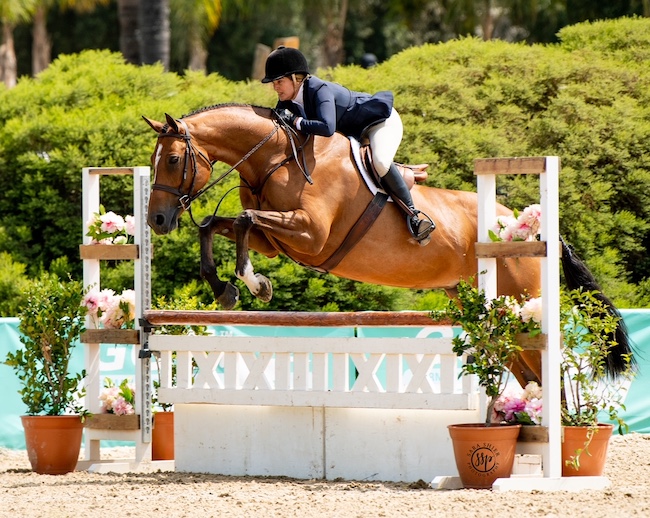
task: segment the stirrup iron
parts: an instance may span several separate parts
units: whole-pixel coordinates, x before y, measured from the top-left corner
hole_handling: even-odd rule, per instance
[[[436,228],[436,226],[432,219],[425,213],[418,210],[413,211],[413,216],[407,216],[407,228],[412,237],[422,246],[426,246],[430,241],[430,235]],[[414,228],[413,224],[415,219],[417,219],[417,228]],[[419,217],[420,213],[423,217],[421,220]]]

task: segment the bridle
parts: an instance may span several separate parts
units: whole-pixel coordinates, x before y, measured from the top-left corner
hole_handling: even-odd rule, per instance
[[[183,173],[181,181],[178,188],[159,184],[154,182],[152,186],[152,190],[160,190],[175,195],[178,199],[181,208],[188,210],[192,202],[207,190],[207,188],[202,189],[193,195],[191,194],[195,184],[197,174],[197,155],[207,163],[212,173],[214,163],[202,152],[196,148],[192,142],[192,137],[186,123],[181,119],[179,121],[182,125],[186,133],[173,132],[159,133],[158,138],[170,137],[180,139],[185,141],[185,146]],[[192,180],[189,189],[186,193],[181,190],[187,179],[188,173],[188,167],[191,162],[192,168]]]
[[[159,184],[154,181],[151,190],[160,190],[176,196],[179,202],[179,207],[189,212],[192,220],[196,224],[191,212],[191,203],[221,181],[243,163],[247,161],[250,157],[275,135],[281,126],[287,132],[292,148],[292,156],[287,157],[265,174],[260,184],[256,187],[250,186],[243,177],[242,179],[254,194],[260,193],[266,182],[275,171],[294,158],[308,182],[313,183],[304,163],[304,153],[302,165],[298,159],[298,153],[302,151],[306,142],[297,147],[295,141],[296,131],[276,115],[279,124],[274,124],[274,129],[248,152],[233,166],[205,187],[192,194],[197,174],[197,155],[207,163],[212,174],[214,163],[202,151],[197,149],[192,142],[192,137],[186,122],[182,119],[178,119],[186,133],[174,132],[159,133],[158,139],[170,137],[185,141],[184,165],[182,178],[178,188]],[[187,192],[183,192],[182,188],[188,178],[188,170],[190,163],[192,178],[191,183]]]

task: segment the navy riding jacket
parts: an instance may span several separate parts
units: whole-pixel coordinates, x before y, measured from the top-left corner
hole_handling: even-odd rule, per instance
[[[359,139],[370,126],[384,121],[390,116],[393,106],[393,94],[389,91],[382,91],[372,95],[365,93],[352,91],[338,84],[322,80],[314,76],[310,76],[304,80],[303,92],[304,108],[305,113],[300,113],[300,106],[291,101],[279,101],[275,109],[288,109],[293,113],[304,118],[300,124],[301,132],[329,137],[337,131],[347,136],[352,136]]]

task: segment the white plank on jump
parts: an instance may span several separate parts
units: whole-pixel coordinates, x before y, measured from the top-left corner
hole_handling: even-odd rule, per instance
[[[322,337],[267,337],[233,336],[202,336],[153,335],[149,336],[149,349],[153,351],[213,351],[246,352],[251,351],[280,353],[284,352],[303,353],[332,353],[419,354],[452,355],[452,338],[378,338],[336,337],[335,339]]]

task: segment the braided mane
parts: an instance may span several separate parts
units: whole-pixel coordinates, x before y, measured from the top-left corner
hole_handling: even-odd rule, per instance
[[[200,108],[195,110],[188,114],[183,115],[182,118],[188,117],[209,111],[221,108],[234,107],[248,107],[269,110],[272,108],[260,106],[240,103],[223,103]]]

